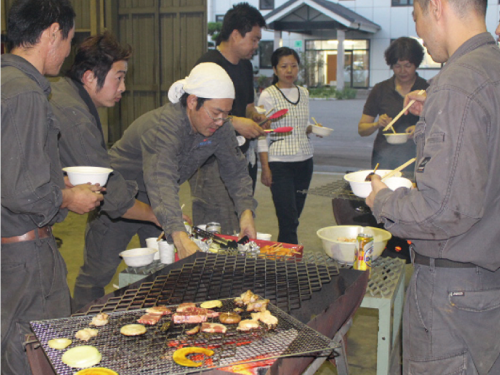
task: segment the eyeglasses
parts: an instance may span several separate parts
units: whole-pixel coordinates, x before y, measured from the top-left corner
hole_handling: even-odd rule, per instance
[[[222,117],[218,118],[214,118],[207,109],[203,106],[208,116],[215,122],[220,122],[221,124],[222,125],[229,121],[232,117],[233,116],[229,116],[224,118]]]

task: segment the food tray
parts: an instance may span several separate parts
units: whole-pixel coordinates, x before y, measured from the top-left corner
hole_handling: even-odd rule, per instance
[[[261,322],[261,329],[243,333],[236,330],[237,325],[225,325],[228,329],[225,334],[211,333],[199,333],[189,337],[185,332],[196,324],[171,324],[169,330],[161,331],[162,326],[167,322],[171,322],[171,316],[163,316],[155,326],[147,326],[147,331],[144,335],[132,337],[125,336],[120,333],[120,328],[125,325],[134,323],[145,313],[145,309],[123,312],[109,313],[109,324],[98,328],[99,334],[86,343],[74,338],[75,333],[81,329],[89,327],[92,316],[85,316],[30,322],[33,330],[56,373],[60,375],[73,375],[77,370],[62,363],[61,358],[66,350],[81,345],[93,345],[102,353],[102,361],[95,367],[104,367],[112,369],[122,375],[153,374],[185,374],[223,367],[309,353],[315,353],[328,356],[336,346],[330,339],[310,328],[273,305],[269,304],[268,309],[278,320],[277,328],[268,330]],[[203,366],[195,368],[184,367],[177,364],[171,358],[174,351],[187,346],[205,347],[215,351],[213,357],[204,357]],[[48,347],[48,340],[63,337],[72,338],[72,344],[65,350],[57,350]],[[235,308],[234,299],[224,299],[222,308],[216,309],[218,312],[231,311]],[[241,319],[250,319],[250,313],[243,311]],[[207,322],[219,323],[218,318],[209,318]],[[170,306],[171,310],[175,312],[176,306]]]
[[[296,260],[301,260],[303,256],[303,251],[304,247],[301,245],[290,244],[281,242],[268,241],[266,240],[252,239],[251,241],[255,242],[259,247],[267,246],[280,245],[284,248],[292,249],[298,253],[291,256],[270,256],[276,258],[293,258]],[[238,241],[238,237],[227,235],[221,235],[219,234],[216,236],[231,240]],[[263,255],[265,254],[260,254]]]

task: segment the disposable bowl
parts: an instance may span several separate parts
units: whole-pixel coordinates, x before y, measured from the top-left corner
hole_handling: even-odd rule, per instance
[[[374,170],[363,170],[360,171],[349,173],[344,176],[344,179],[349,182],[351,188],[354,194],[359,197],[365,198],[371,193],[372,189],[370,181],[365,181],[365,178]],[[380,176],[383,177],[393,170],[382,170],[378,169],[375,173]],[[401,172],[397,172],[393,175],[396,177],[400,177],[402,174]]]
[[[384,134],[388,143],[391,144],[402,144],[406,143],[409,138],[409,134],[407,133],[386,133],[388,134]]]
[[[98,184],[101,186],[105,186],[107,182],[109,175],[113,170],[109,168],[86,166],[75,166],[71,167],[67,167],[62,169],[67,173],[70,183],[75,186],[77,185],[86,184],[90,182],[92,184]]]
[[[159,250],[155,249],[149,248],[136,248],[132,249],[123,251],[119,254],[125,262],[127,266],[134,267],[139,267],[147,265],[153,263],[155,253]]]
[[[409,179],[402,177],[390,177],[383,181],[383,182],[393,191],[401,187],[408,188],[408,189],[412,188],[413,183]]]
[[[323,248],[327,255],[341,263],[351,265],[354,263],[355,255],[356,241],[350,242],[343,241],[343,239],[355,239],[359,233],[373,235],[374,239],[374,243],[372,256],[372,260],[376,260],[384,250],[388,241],[392,236],[390,232],[382,229],[373,227],[352,226],[346,225],[348,226],[332,226],[319,229],[317,232],[318,237],[322,240]]]
[[[333,131],[333,129],[321,126],[316,125],[312,125],[312,133],[324,137],[329,136]]]

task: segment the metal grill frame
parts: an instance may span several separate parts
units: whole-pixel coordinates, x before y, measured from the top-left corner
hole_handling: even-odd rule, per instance
[[[203,333],[192,336],[185,335],[186,330],[193,328],[195,324],[172,324],[166,332],[162,332],[161,328],[164,323],[171,320],[171,316],[164,316],[156,326],[148,326],[146,335],[131,337],[124,336],[118,331],[123,325],[133,323],[145,313],[145,309],[110,313],[110,324],[99,328],[99,335],[86,343],[73,338],[78,329],[89,327],[91,316],[84,316],[31,322],[33,330],[57,374],[62,375],[71,375],[76,371],[61,362],[63,351],[48,348],[48,341],[53,338],[62,337],[71,337],[74,341],[69,348],[81,345],[93,345],[104,355],[98,366],[110,368],[123,375],[150,374],[185,374],[234,365],[235,359],[239,364],[313,353],[328,356],[337,346],[329,338],[308,327],[275,306],[270,304],[268,308],[279,320],[276,330],[261,329],[244,333],[236,331],[236,325],[229,325],[226,334],[209,334]],[[161,356],[170,357],[180,344],[187,346],[216,347],[214,356],[204,360],[203,366],[199,368],[187,368],[177,365],[171,358],[162,360]],[[217,311],[232,311],[235,307],[233,299],[224,299],[222,308]],[[250,318],[250,313],[244,312],[242,318]],[[218,318],[213,318],[208,321],[218,322]],[[216,362],[210,366],[210,361]],[[171,308],[175,311],[176,305]]]
[[[243,255],[205,254],[205,256],[196,258],[194,263],[185,263],[182,268],[170,270],[169,275],[158,275],[154,281],[142,283],[139,288],[129,288],[123,295],[109,298],[104,304],[91,306],[85,313],[74,314],[73,316],[121,311],[127,311],[151,307],[157,305],[173,305],[185,302],[199,302],[216,299],[233,298],[249,290],[271,301],[274,305],[287,312],[301,307],[301,301],[309,300],[314,292],[321,290],[323,284],[330,282],[333,276],[337,276],[340,272],[337,263],[326,256],[306,257],[301,261],[272,259],[263,257],[250,257]]]

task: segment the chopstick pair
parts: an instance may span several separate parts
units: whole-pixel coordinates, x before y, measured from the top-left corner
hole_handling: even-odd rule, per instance
[[[398,172],[399,172],[414,162],[415,162],[416,158],[412,158],[405,163],[393,170],[386,175],[381,178],[382,181],[390,177],[391,177]]]
[[[406,107],[404,107],[402,111],[383,129],[384,132],[391,128],[394,133],[396,133],[396,132],[393,127],[393,125],[415,102],[417,100],[413,99],[408,103]],[[418,95],[423,95],[425,92],[425,90],[420,90],[418,93]]]

